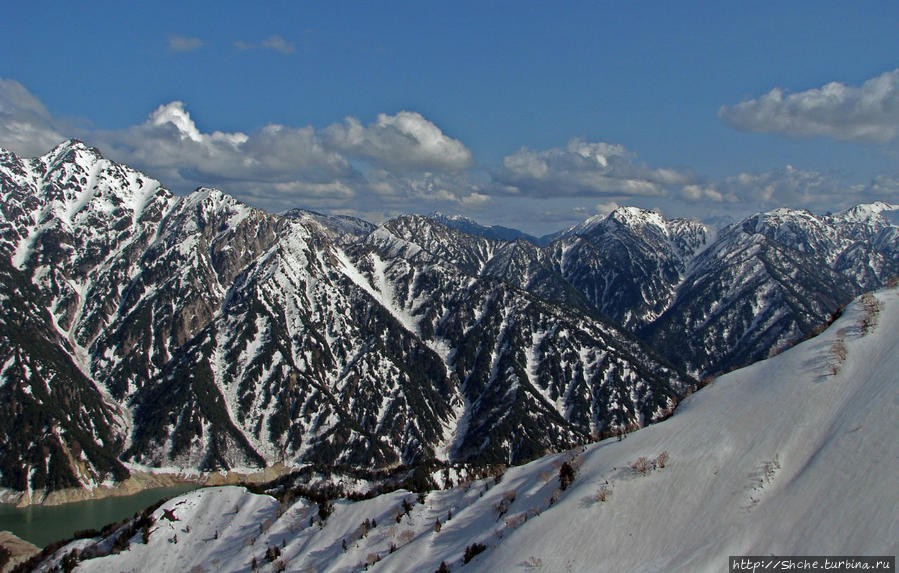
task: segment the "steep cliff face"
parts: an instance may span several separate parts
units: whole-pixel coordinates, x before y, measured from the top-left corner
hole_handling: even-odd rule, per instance
[[[44,306],[46,299],[30,284],[27,277],[4,260],[0,260],[0,298],[3,308],[0,318],[0,429],[0,487],[39,496],[46,491],[126,478],[130,473],[117,458],[122,451],[128,424],[127,411],[107,398],[99,387],[79,369],[72,357],[71,346],[56,330],[51,316]]]
[[[370,470],[435,460],[509,464],[662,419],[697,385],[695,376],[729,369],[770,355],[821,327],[854,293],[883,284],[899,272],[897,228],[888,216],[896,207],[878,203],[823,217],[789,209],[760,214],[718,232],[691,220],[666,220],[655,212],[627,207],[583,223],[542,248],[520,236],[441,217],[403,216],[376,226],[360,220],[296,210],[281,216],[250,208],[217,190],[202,188],[182,198],[172,195],[157,182],[72,140],[31,160],[0,152],[0,293],[3,297],[0,348],[0,439],[7,445],[0,454],[1,486],[39,492],[122,479],[132,466],[197,471],[259,468],[276,463]]]
[[[699,376],[729,370],[765,357],[822,328],[853,295],[882,286],[899,274],[899,229],[889,217],[898,207],[884,203],[857,206],[836,215],[818,216],[802,210],[781,209],[757,214],[719,231],[694,221],[665,219],[655,212],[623,206],[605,217],[595,217],[563,233],[546,248],[522,241],[493,244],[480,273],[494,276],[548,300],[575,307],[593,315],[610,317],[635,333],[669,360]]]
[[[899,251],[895,248],[896,228],[881,213],[895,208],[883,203],[858,207],[833,216],[816,216],[804,211],[782,209],[755,215],[722,231],[716,241],[693,260],[690,271],[679,286],[671,307],[641,333],[647,341],[670,359],[694,372],[711,373],[726,371],[766,357],[821,329],[845,303],[858,293],[882,286],[898,274]]]
[[[590,439],[593,434],[642,425],[665,416],[695,381],[661,361],[624,330],[481,272],[502,243],[461,233],[419,217],[397,219],[380,227],[298,211],[281,217],[250,208],[214,189],[202,189],[178,198],[144,175],[105,159],[96,151],[73,140],[42,157],[26,161],[5,153],[1,171],[4,202],[0,247],[5,263],[4,285],[32,309],[5,339],[8,353],[35,359],[36,347],[51,349],[55,369],[67,372],[65,401],[55,411],[44,398],[35,407],[46,419],[35,432],[66,423],[93,445],[34,446],[34,460],[44,459],[62,481],[49,483],[18,468],[7,481],[12,489],[51,489],[124,476],[128,465],[195,470],[262,467],[277,462],[373,469],[433,459],[512,463]],[[97,452],[91,471],[78,469],[72,449]],[[4,434],[12,435],[20,415],[5,420]],[[82,403],[82,418],[64,413],[74,402]],[[9,461],[31,458],[15,453]],[[7,367],[4,380],[15,378]]]

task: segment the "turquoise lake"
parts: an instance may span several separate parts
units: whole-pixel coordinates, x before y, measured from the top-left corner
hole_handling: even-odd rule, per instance
[[[0,504],[0,530],[7,530],[39,547],[43,547],[54,541],[71,537],[75,531],[90,529],[99,529],[107,524],[120,521],[132,516],[158,501],[171,498],[197,488],[197,484],[184,484],[172,487],[149,489],[130,496],[114,497],[70,503],[56,506],[47,506],[35,505],[19,508],[11,504]]]

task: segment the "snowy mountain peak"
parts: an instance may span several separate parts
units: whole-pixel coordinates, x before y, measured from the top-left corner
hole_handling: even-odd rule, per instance
[[[653,226],[662,230],[666,230],[666,220],[658,211],[650,210],[629,206],[623,206],[616,209],[609,214],[608,219],[622,223],[632,227]]]
[[[439,211],[435,211],[426,217],[429,219],[434,220],[439,222],[443,221],[454,222],[462,222],[476,225],[480,225],[477,221],[462,215],[447,215]]]
[[[829,240],[832,233],[825,221],[806,210],[796,209],[779,208],[773,210],[753,215],[745,219],[742,224],[743,232],[761,234],[793,244],[805,243],[811,240],[818,242]]]
[[[845,220],[860,223],[866,223],[874,221],[879,222],[883,220],[882,216],[884,212],[893,211],[899,211],[899,205],[879,201],[868,204],[861,204],[854,206],[839,213],[834,216]]]
[[[252,208],[234,197],[216,188],[206,187],[200,187],[184,197],[185,205],[189,208],[200,206],[218,211],[238,209],[243,210],[248,210]]]
[[[670,232],[668,220],[657,211],[630,206],[621,206],[607,214],[599,214],[591,217],[561,234],[562,237],[576,235],[588,235],[596,233],[614,233],[619,228],[623,228],[629,232],[641,232],[650,231],[667,236]]]
[[[314,224],[325,233],[337,240],[346,240],[350,241],[354,238],[364,237],[376,229],[376,225],[360,218],[346,215],[328,215],[305,209],[295,208],[282,213],[284,217],[302,221],[308,224]]]
[[[48,163],[56,163],[62,161],[70,154],[86,154],[96,157],[100,157],[100,152],[95,148],[88,146],[81,141],[76,139],[69,139],[62,142],[41,157]]]

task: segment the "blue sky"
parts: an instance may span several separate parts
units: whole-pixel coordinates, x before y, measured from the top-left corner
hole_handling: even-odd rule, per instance
[[[781,206],[828,210],[877,199],[899,203],[899,4],[892,2],[716,2],[426,3],[419,2],[219,3],[17,3],[6,7],[0,49],[0,145],[23,155],[44,154],[58,138],[78,137],[110,157],[146,171],[178,193],[213,184],[254,205],[275,211],[295,206],[380,220],[398,213],[444,211],[538,233],[551,232],[621,204],[661,209],[668,216],[734,215]]]

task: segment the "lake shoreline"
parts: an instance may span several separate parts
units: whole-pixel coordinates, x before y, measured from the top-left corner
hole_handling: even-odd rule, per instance
[[[2,569],[4,571],[10,571],[20,564],[41,551],[41,548],[30,542],[19,537],[10,531],[0,531],[0,547],[3,547],[9,554],[9,560]]]
[[[0,491],[0,505],[12,505],[23,508],[34,505],[54,506],[85,501],[97,500],[112,497],[125,497],[134,495],[147,490],[193,484],[197,487],[228,485],[257,484],[271,481],[291,472],[296,468],[279,463],[254,472],[241,472],[237,471],[198,473],[156,472],[131,469],[130,477],[111,486],[99,486],[92,488],[70,488],[53,491],[48,494],[37,496],[24,492],[9,490]]]

